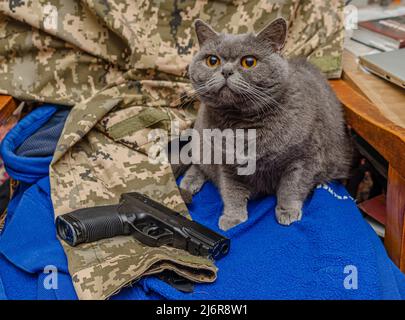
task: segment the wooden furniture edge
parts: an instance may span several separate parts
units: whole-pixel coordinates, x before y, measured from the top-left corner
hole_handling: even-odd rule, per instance
[[[368,100],[362,95],[352,88],[352,86],[343,80],[331,80],[330,83],[338,98],[341,102],[344,108],[347,123],[361,136],[377,150],[389,163],[388,185],[387,192],[387,208],[385,245],[389,255],[396,265],[403,271],[405,271],[405,177],[402,173],[405,173],[405,157],[400,157],[405,154],[405,129],[398,126],[389,120],[379,111],[377,107]]]
[[[397,155],[405,153],[405,128],[400,127],[389,120],[379,111],[377,107],[366,99],[343,80],[331,80],[330,83],[338,98],[344,106],[345,116],[348,124],[358,133],[364,138],[399,172],[405,172],[405,162]]]
[[[385,245],[391,258],[398,267],[405,273],[405,178],[398,173],[393,167],[389,167],[388,180],[387,199],[386,208],[387,210],[386,225],[390,227],[386,230]]]
[[[0,125],[4,124],[2,122],[12,115],[13,111],[17,108],[17,104],[15,100],[13,97],[4,95],[0,95]]]

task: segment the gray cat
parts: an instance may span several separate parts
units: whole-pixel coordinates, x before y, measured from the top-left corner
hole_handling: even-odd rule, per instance
[[[323,75],[304,59],[285,60],[280,52],[284,45],[287,33],[287,25],[285,20],[281,18],[275,20],[257,34],[247,34],[235,35],[215,32],[210,26],[200,20],[196,21],[195,28],[201,50],[195,55],[189,68],[190,79],[202,103],[194,128],[200,133],[204,129],[256,129],[257,135],[256,171],[252,175],[244,176],[238,175],[236,171],[237,165],[216,165],[194,164],[189,168],[180,184],[180,188],[196,194],[207,180],[213,181],[220,191],[224,204],[223,213],[218,224],[222,230],[227,230],[248,220],[247,200],[260,195],[277,194],[276,219],[281,225],[289,225],[301,219],[303,202],[316,185],[335,179],[347,178],[351,163],[351,144],[346,133],[342,109],[340,104]]]

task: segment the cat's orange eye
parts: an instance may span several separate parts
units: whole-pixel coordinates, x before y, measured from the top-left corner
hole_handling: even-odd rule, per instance
[[[241,59],[241,64],[244,68],[248,69],[256,66],[257,62],[257,58],[253,56],[246,56]]]
[[[219,57],[218,57],[214,55],[209,55],[206,59],[206,64],[210,67],[216,67],[220,64],[220,60]]]

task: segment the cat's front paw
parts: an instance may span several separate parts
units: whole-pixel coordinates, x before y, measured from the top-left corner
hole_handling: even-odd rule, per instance
[[[276,210],[276,218],[279,224],[283,225],[288,226],[295,222],[300,221],[302,218],[302,209],[297,207],[289,207],[277,206],[275,212]]]
[[[193,166],[189,168],[185,175],[180,183],[180,189],[182,189],[188,192],[192,195],[198,193],[206,181],[205,177],[199,169],[193,165]]]
[[[232,215],[233,216],[226,215],[222,215],[219,220],[219,226],[221,230],[226,231],[242,223],[246,222],[248,218],[247,214],[245,215],[236,215],[238,216]]]

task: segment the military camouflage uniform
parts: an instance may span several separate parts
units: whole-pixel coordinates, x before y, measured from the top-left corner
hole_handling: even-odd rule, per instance
[[[343,0],[301,0],[237,0],[233,1],[183,0],[154,1],[149,0],[10,0],[0,2],[0,92],[25,100],[43,101],[73,106],[72,110],[66,123],[50,168],[51,189],[55,215],[60,215],[78,208],[117,203],[122,192],[138,191],[184,214],[189,215],[177,188],[170,165],[148,162],[147,150],[154,142],[146,140],[151,129],[159,128],[170,132],[172,120],[179,120],[181,130],[192,125],[198,105],[194,103],[183,104],[181,97],[191,89],[186,76],[186,68],[196,48],[192,23],[197,18],[203,19],[220,31],[239,33],[259,30],[272,19],[281,16],[286,17],[290,27],[288,41],[284,52],[288,56],[305,55],[331,78],[340,76],[343,33]],[[211,282],[215,280],[217,270],[212,261],[169,247],[151,248],[140,243],[130,236],[123,236],[73,248],[64,245],[75,289],[80,299],[104,299],[115,293],[122,287],[146,275],[169,269],[194,281]]]

